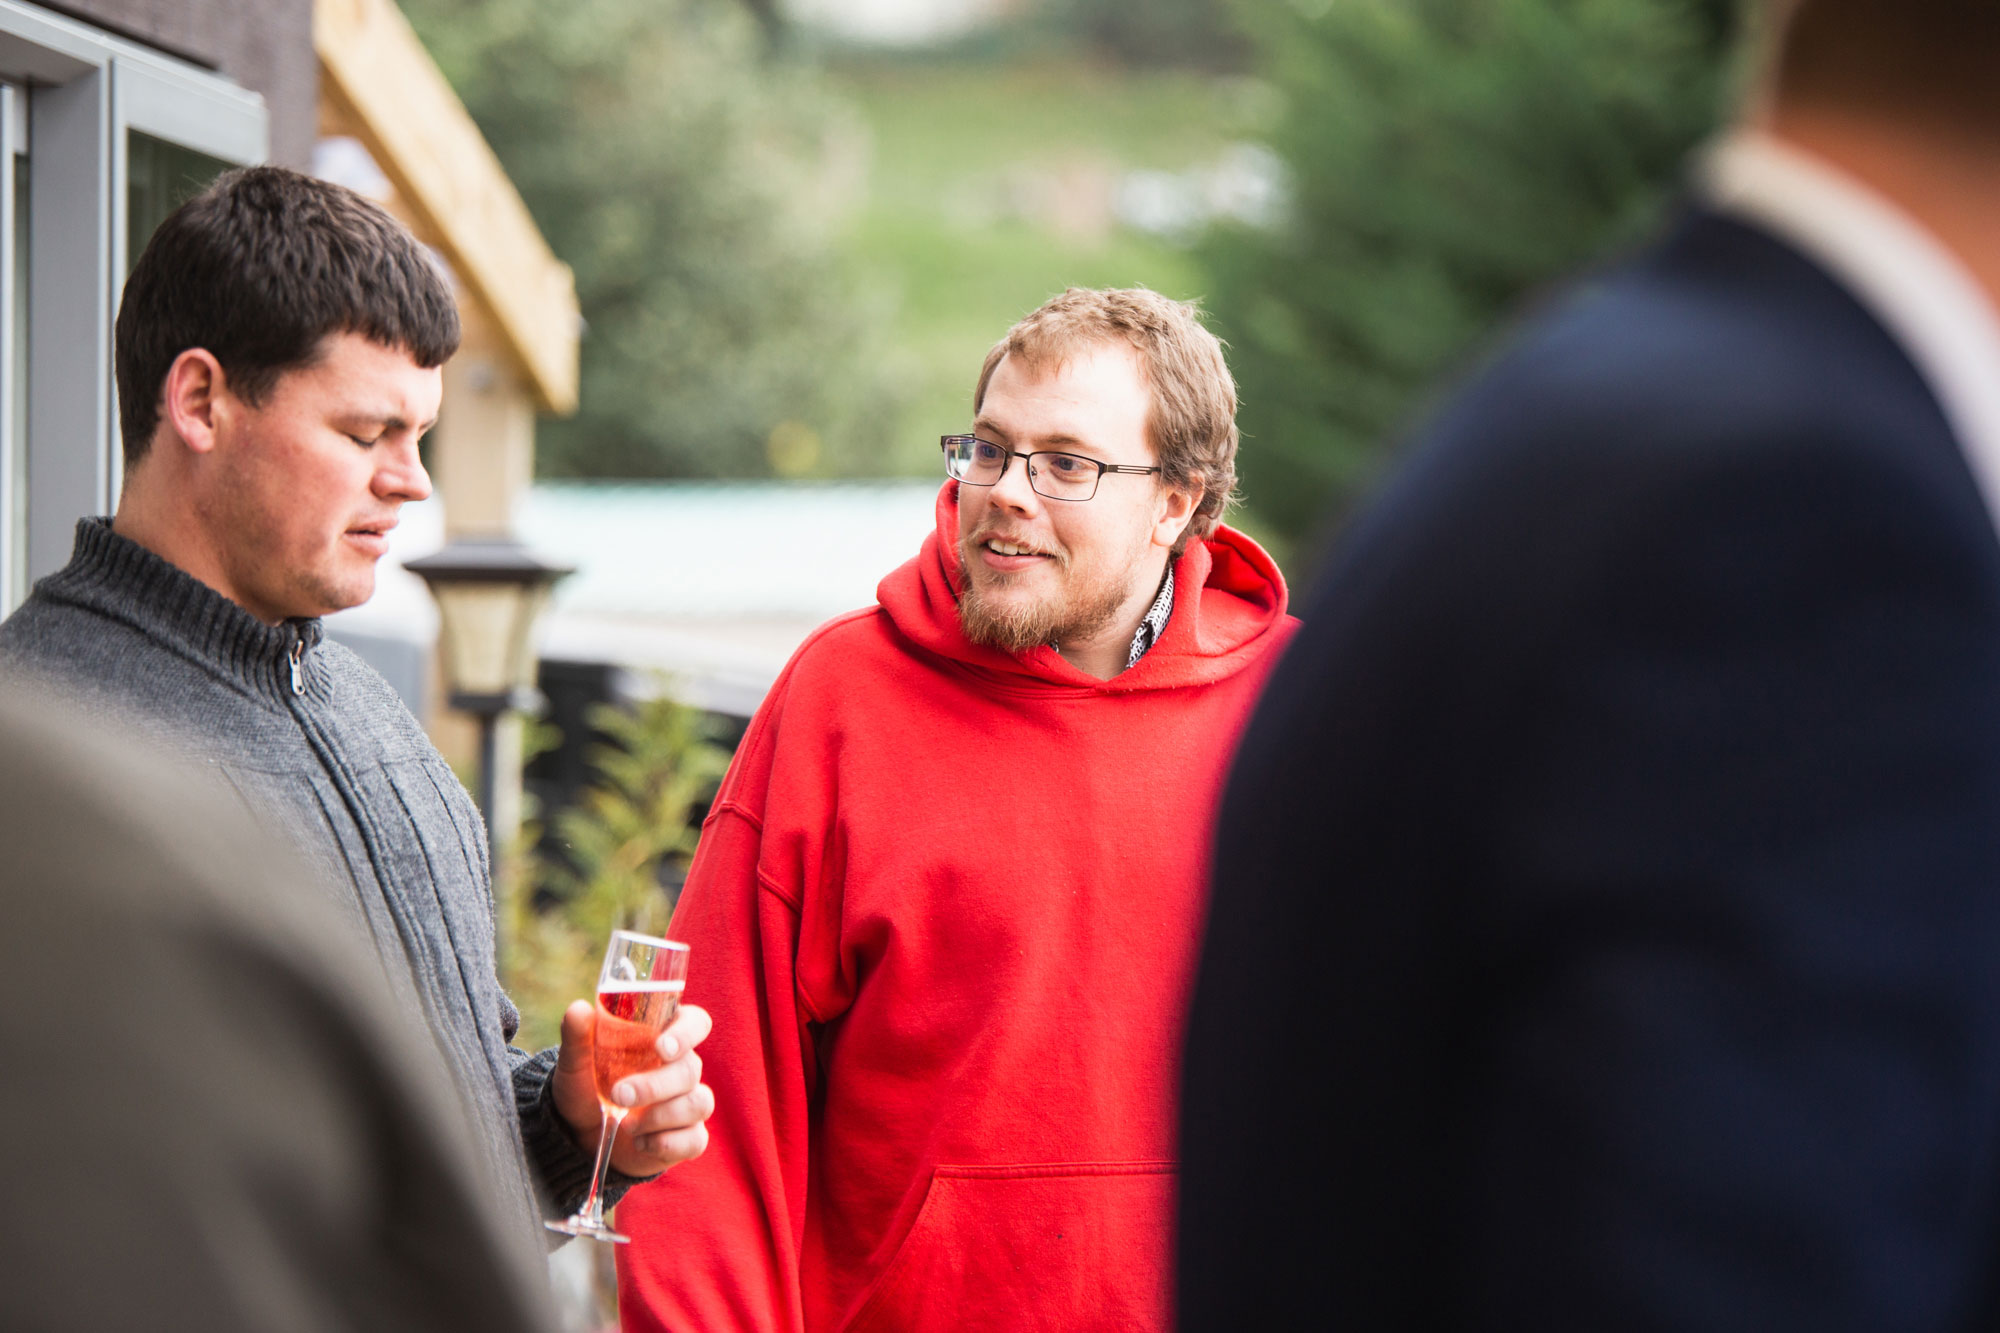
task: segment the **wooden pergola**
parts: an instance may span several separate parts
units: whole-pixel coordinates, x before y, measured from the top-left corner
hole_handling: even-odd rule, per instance
[[[458,283],[465,338],[461,351],[445,369],[445,409],[431,443],[437,487],[451,536],[502,535],[511,532],[513,509],[532,479],[535,417],[539,413],[570,414],[577,404],[580,320],[572,271],[553,254],[486,141],[393,0],[316,0],[313,31],[321,78],[319,101],[321,134],[352,137],[365,147],[394,188],[388,206],[445,259]]]

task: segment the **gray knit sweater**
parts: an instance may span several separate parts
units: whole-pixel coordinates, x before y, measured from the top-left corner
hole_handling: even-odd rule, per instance
[[[500,1172],[527,1215],[572,1211],[586,1191],[591,1165],[563,1127],[548,1096],[554,1049],[530,1056],[510,1046],[520,1015],[498,984],[485,838],[480,813],[388,683],[351,652],[324,638],[317,618],[269,627],[223,596],[94,519],[79,522],[72,562],[36,585],[30,598],[0,626],[0,675],[32,674],[177,752],[211,764],[258,815],[290,835],[320,874],[321,886],[376,948],[393,994],[412,1012],[421,1005],[443,1057],[464,1092]]]

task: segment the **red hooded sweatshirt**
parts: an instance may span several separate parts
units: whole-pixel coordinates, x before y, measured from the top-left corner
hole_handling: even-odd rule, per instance
[[[1202,923],[1210,823],[1238,731],[1292,622],[1279,570],[1256,544],[1225,526],[1178,558],[1172,619],[1136,667],[1100,682],[1044,647],[1018,656],[970,643],[959,627],[956,483],[946,483],[921,553],[882,581],[878,606],[830,622],[799,648],[754,718],[713,806],[670,930],[693,946],[687,997],[716,1016],[703,1073],[718,1097],[707,1153],[629,1194],[618,1208],[621,1311],[626,1328],[680,1333],[1156,1329],[1170,1328],[1175,1102],[1184,1017]]]

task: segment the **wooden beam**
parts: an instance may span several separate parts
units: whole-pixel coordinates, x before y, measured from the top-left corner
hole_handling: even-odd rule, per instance
[[[441,250],[461,281],[486,309],[519,364],[541,410],[564,414],[575,411],[578,388],[578,343],[581,324],[571,270],[554,256],[481,133],[392,0],[315,0],[314,32],[328,114],[360,139],[417,218],[415,230]]]

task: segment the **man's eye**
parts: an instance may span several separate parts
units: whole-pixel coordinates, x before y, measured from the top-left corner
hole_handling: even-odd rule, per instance
[[[1068,476],[1078,475],[1085,470],[1085,462],[1078,457],[1064,454],[1052,454],[1047,457],[1047,462],[1051,471],[1059,475]]]
[[[977,460],[982,463],[992,463],[998,461],[1003,451],[998,447],[988,443],[981,442],[974,445],[973,452]]]
[[[378,443],[381,437],[367,438],[349,433],[349,438],[359,445],[365,448],[372,448]]]

